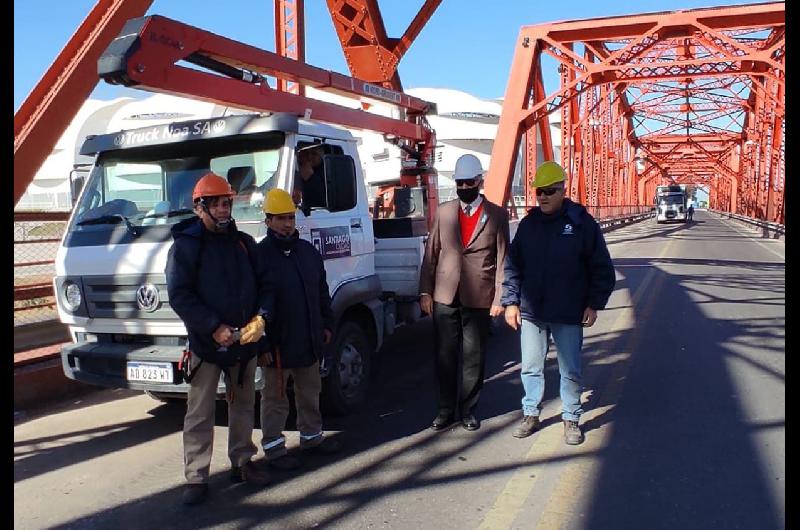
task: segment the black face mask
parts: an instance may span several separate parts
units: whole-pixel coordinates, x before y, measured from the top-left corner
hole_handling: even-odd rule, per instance
[[[479,187],[476,187],[470,188],[457,188],[456,191],[457,195],[461,201],[467,204],[471,204],[473,202],[478,198],[479,192]]]

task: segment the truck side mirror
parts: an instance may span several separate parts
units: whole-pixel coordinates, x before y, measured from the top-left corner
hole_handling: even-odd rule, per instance
[[[357,203],[357,187],[355,165],[352,157],[348,155],[327,155],[323,156],[327,205],[330,212],[349,210],[354,208]]]

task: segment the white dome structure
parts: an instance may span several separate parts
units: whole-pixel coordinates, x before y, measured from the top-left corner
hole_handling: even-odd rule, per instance
[[[163,94],[155,94],[142,99],[123,98],[107,101],[90,99],[85,102],[37,173],[16,207],[20,210],[70,210],[72,206],[70,198],[70,182],[74,175],[85,176],[93,158],[79,155],[79,150],[86,136],[171,122],[214,117],[248,112],[211,103]],[[410,95],[436,104],[438,113],[427,118],[436,132],[437,144],[434,165],[439,175],[439,201],[455,198],[455,188],[451,177],[457,159],[463,154],[470,153],[478,157],[484,169],[488,170],[492,148],[502,108],[501,101],[480,99],[463,91],[444,88],[413,88],[406,91]],[[362,167],[368,184],[375,185],[396,179],[400,172],[401,153],[399,149],[385,142],[381,134],[369,131],[351,131],[359,139]],[[309,88],[305,91],[311,97],[352,108],[360,108],[360,101]],[[551,132],[556,160],[558,160],[560,139],[559,122],[551,120]],[[388,116],[398,117],[398,110],[392,107],[374,104],[369,111]],[[514,184],[519,188],[519,162]],[[539,144],[539,160],[543,159]]]

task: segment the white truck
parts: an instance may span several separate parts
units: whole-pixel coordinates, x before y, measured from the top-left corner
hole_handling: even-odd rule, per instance
[[[686,223],[687,217],[687,194],[685,189],[679,185],[656,186],[655,204],[656,210],[656,222],[659,224],[674,221]]]
[[[95,385],[142,390],[161,400],[185,396],[188,389],[177,368],[186,342],[186,328],[170,307],[164,272],[168,251],[172,243],[171,226],[193,214],[190,194],[198,177],[210,170],[228,179],[235,191],[233,215],[239,228],[260,240],[266,233],[261,203],[270,188],[294,189],[297,150],[316,143],[324,149],[325,205],[296,213],[299,235],[313,243],[324,258],[336,324],[331,354],[334,362],[324,380],[322,402],[328,410],[343,413],[362,402],[366,396],[372,358],[380,348],[385,335],[420,316],[417,287],[427,228],[424,208],[420,204],[416,216],[373,220],[354,137],[344,128],[303,119],[289,113],[262,113],[180,122],[87,137],[80,153],[95,156],[95,163],[79,197],[57,253],[54,286],[60,319],[69,326],[74,343],[64,346],[61,355],[64,373],[70,378]],[[264,386],[259,371],[256,388]],[[219,396],[225,388],[220,380]]]

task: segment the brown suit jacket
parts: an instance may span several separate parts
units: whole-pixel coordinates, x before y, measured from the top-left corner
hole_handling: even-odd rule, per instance
[[[457,293],[462,306],[476,308],[488,308],[492,305],[500,305],[503,277],[503,264],[509,239],[509,228],[508,215],[504,209],[490,202],[484,196],[482,212],[472,236],[466,247],[462,244],[459,220],[460,201],[457,199],[440,204],[430,235],[427,241],[420,276],[420,293],[431,293],[434,301],[445,304],[452,304]]]

